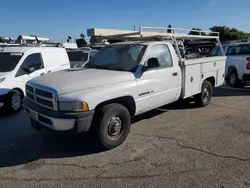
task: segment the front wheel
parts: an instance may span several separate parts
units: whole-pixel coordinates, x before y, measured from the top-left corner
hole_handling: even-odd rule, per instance
[[[131,124],[131,116],[127,108],[123,105],[114,103],[115,104],[110,104],[100,109],[100,113],[98,113],[99,119],[95,126],[96,126],[95,132],[97,136],[97,138],[104,149],[111,149],[123,143],[129,133]]]
[[[207,81],[204,81],[202,85],[202,89],[201,93],[196,95],[197,96],[194,96],[195,103],[202,107],[203,107],[207,106],[210,102],[212,97],[213,86],[212,86],[211,82]]]
[[[9,92],[7,96],[6,103],[6,107],[8,111],[14,113],[20,110],[20,109],[22,105],[22,96],[20,92],[13,90]]]

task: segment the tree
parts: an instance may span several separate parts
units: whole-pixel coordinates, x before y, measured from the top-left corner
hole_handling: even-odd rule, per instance
[[[68,36],[67,40],[68,44],[71,40],[73,38],[70,36]]]
[[[85,39],[85,35],[82,33],[81,32],[80,37],[79,39],[76,39],[76,43],[78,47],[83,47],[87,46],[87,43]]]
[[[214,32],[219,32],[220,40],[224,42],[227,41],[234,40],[238,40],[248,38],[249,36],[248,34],[238,30],[236,28],[232,28],[225,26],[214,26],[209,29]]]
[[[201,35],[205,36],[207,34],[203,32],[198,32],[202,30],[199,28],[192,28],[192,30],[197,30],[195,31],[191,31],[187,34],[192,35]]]
[[[78,47],[83,47],[87,46],[87,43],[85,39],[83,38],[78,38],[80,39],[76,39],[76,43]]]
[[[85,38],[85,36],[82,32],[80,35],[80,38]]]
[[[167,31],[167,33],[172,33],[172,31],[173,30],[169,29]],[[168,25],[168,28],[173,28],[172,27],[171,25]]]
[[[102,39],[99,39],[94,36],[91,36],[90,40],[90,44],[102,43]]]

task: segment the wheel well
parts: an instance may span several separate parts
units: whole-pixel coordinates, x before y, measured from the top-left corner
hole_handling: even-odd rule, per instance
[[[18,88],[15,88],[11,90],[14,91],[12,90],[17,91],[21,94],[22,98],[24,97],[24,91],[23,93],[22,89]]]
[[[132,117],[133,116],[134,116],[136,109],[136,107],[134,99],[132,96],[123,96],[125,97],[121,97],[113,99],[106,101],[105,101],[101,103],[96,106],[95,110],[100,109],[102,107],[112,103],[118,103],[124,105],[129,111]]]
[[[231,65],[228,69],[226,77],[228,77],[230,72],[235,71],[237,74],[237,71],[236,67],[232,66]]]
[[[209,81],[212,85],[214,88],[215,84],[215,78],[214,77],[210,77],[208,78],[204,81]]]

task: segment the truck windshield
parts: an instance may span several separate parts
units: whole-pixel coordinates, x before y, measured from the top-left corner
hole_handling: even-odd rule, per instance
[[[137,44],[136,44],[114,45],[105,47],[98,52],[85,66],[85,67],[90,68],[105,69],[109,70],[124,71],[134,72],[137,68],[144,53],[146,48],[146,46],[139,43]]]
[[[23,54],[21,53],[0,53],[0,72],[8,72],[13,70],[16,66],[21,58]]]

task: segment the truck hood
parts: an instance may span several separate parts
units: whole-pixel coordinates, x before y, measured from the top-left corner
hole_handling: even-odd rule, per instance
[[[61,94],[71,93],[77,91],[89,89],[102,86],[115,84],[116,83],[131,81],[135,80],[133,73],[120,71],[103,70],[97,69],[82,69],[76,68],[74,69],[69,69],[63,70],[48,74],[32,79],[31,82],[37,84],[49,87],[50,88],[55,89],[59,95]]]

